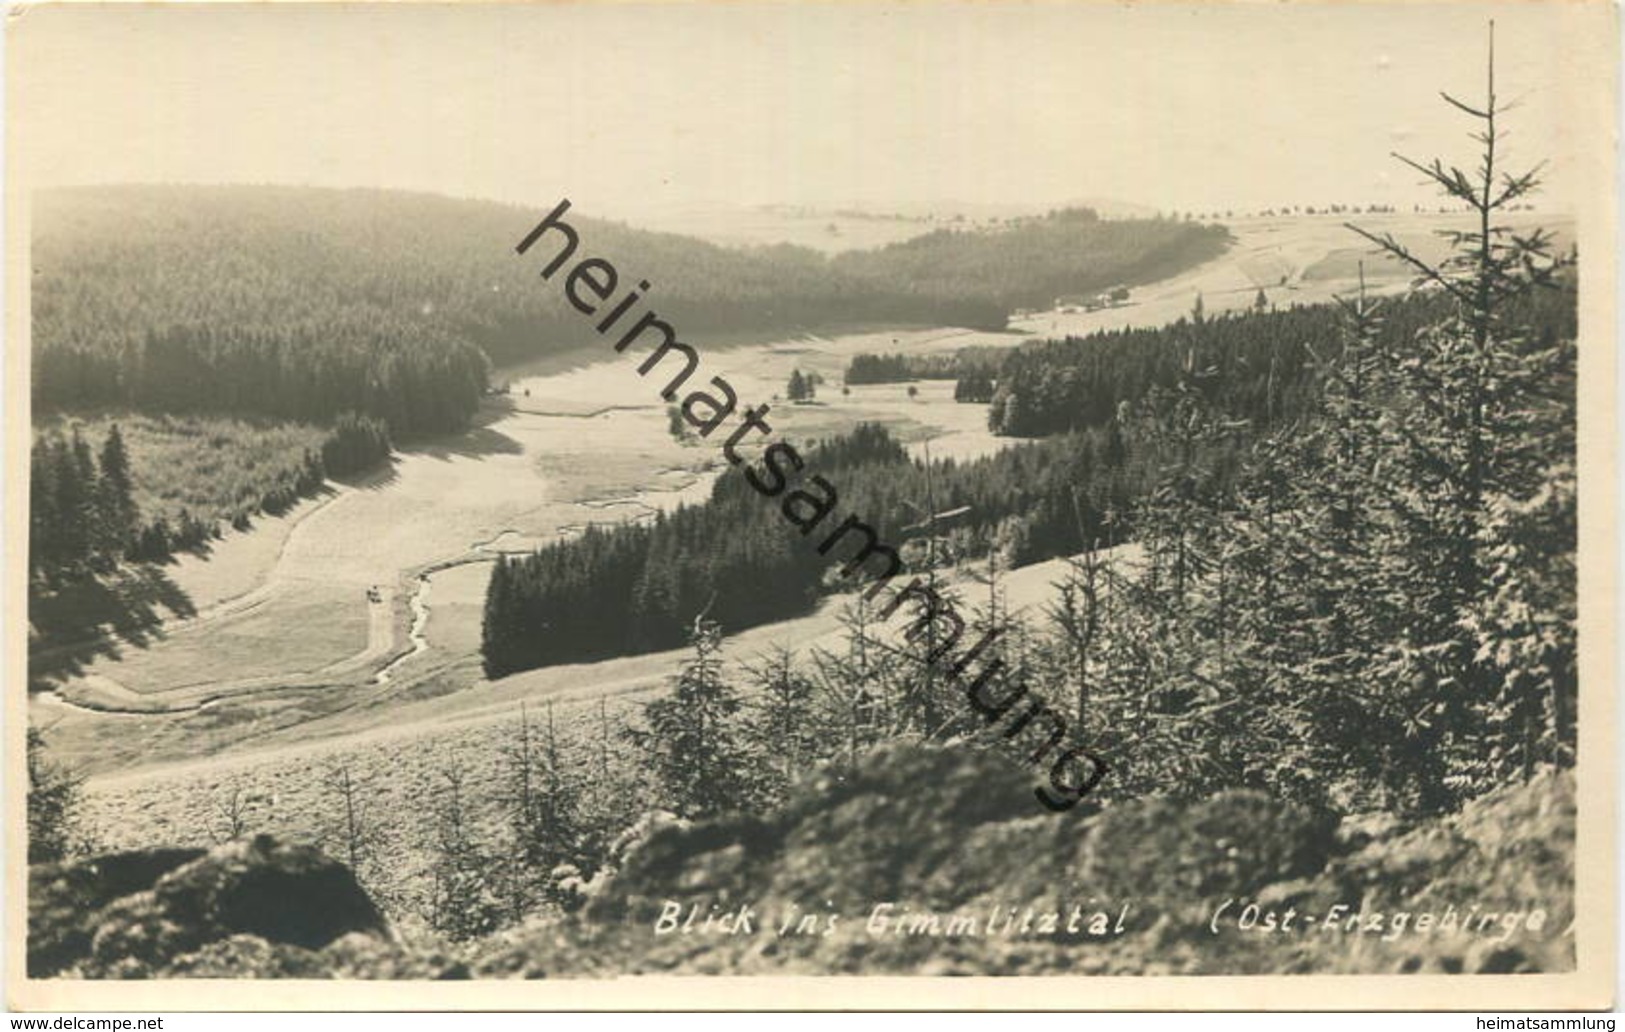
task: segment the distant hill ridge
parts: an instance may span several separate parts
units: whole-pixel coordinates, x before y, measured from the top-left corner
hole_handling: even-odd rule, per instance
[[[271,186],[130,185],[64,188],[37,194],[33,214],[33,335],[36,401],[46,406],[118,403],[166,411],[228,407],[274,415],[321,420],[350,407],[383,416],[399,429],[443,429],[464,419],[478,390],[474,348],[499,365],[587,343],[581,323],[557,291],[540,289],[532,265],[515,259],[513,245],[561,198],[540,195],[534,208],[397,191]],[[995,229],[932,233],[888,248],[830,256],[788,245],[735,249],[573,214],[584,248],[651,282],[649,305],[686,333],[771,331],[881,321],[1002,328],[1008,311],[1063,291],[1169,275],[1222,251],[1228,238],[1224,229],[1163,220],[1110,221],[1075,211]],[[447,378],[458,381],[455,399],[438,396]]]

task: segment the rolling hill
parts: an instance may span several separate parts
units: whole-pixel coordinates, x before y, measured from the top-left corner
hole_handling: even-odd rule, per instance
[[[560,292],[537,283],[535,263],[515,259],[513,246],[557,199],[542,198],[536,209],[400,192],[255,186],[117,186],[46,191],[35,199],[33,255],[35,402],[47,408],[114,403],[155,411],[222,410],[321,421],[349,408],[385,418],[397,432],[440,432],[465,423],[484,385],[480,353],[498,365],[581,346],[588,332]],[[1197,263],[1223,248],[1224,230],[1157,220],[1108,221],[1074,211],[994,229],[932,233],[908,243],[832,257],[788,244],[738,250],[572,214],[569,220],[582,236],[581,249],[653,283],[647,302],[687,334],[765,332],[879,321],[1002,328],[1009,310],[1054,291],[1163,274]]]

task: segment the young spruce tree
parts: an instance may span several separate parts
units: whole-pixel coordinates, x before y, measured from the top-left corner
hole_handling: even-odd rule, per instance
[[[646,755],[656,773],[663,797],[661,804],[684,818],[695,818],[743,808],[751,803],[754,788],[753,759],[745,747],[739,693],[724,677],[720,652],[721,628],[702,614],[694,622],[691,638],[692,655],[674,679],[672,694],[644,705],[642,728],[628,728],[627,737]]]

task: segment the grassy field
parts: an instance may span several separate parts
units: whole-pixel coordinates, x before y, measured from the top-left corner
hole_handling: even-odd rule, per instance
[[[111,772],[88,781],[85,814],[99,842],[110,849],[165,843],[206,845],[223,834],[224,811],[238,798],[248,828],[313,841],[333,840],[342,824],[340,805],[327,780],[341,766],[363,785],[363,805],[388,844],[389,886],[376,886],[400,907],[392,916],[412,925],[412,902],[425,892],[434,833],[429,806],[442,790],[445,771],[458,770],[467,778],[472,819],[480,837],[495,840],[501,832],[497,793],[503,779],[503,750],[517,735],[523,705],[534,728],[551,707],[568,760],[593,780],[604,760],[616,779],[633,765],[618,730],[639,715],[642,703],[666,690],[670,674],[687,655],[686,649],[529,671],[457,693],[412,699],[412,692],[364,700],[313,725],[261,731],[255,750],[126,774]],[[430,621],[432,648],[420,661],[456,681],[471,675],[465,651],[476,645],[484,568],[466,564],[435,575]],[[730,636],[723,647],[729,671],[742,684],[741,667],[783,643],[804,656],[814,647],[835,649],[845,640],[837,615],[847,595],[827,600],[814,614]],[[1007,574],[1001,586],[1010,609],[1038,619],[1064,564],[1057,559]],[[977,588],[963,573],[956,579],[970,606]],[[900,611],[886,633],[900,638],[909,614]],[[640,798],[640,809],[659,809],[659,798]],[[324,734],[312,740],[311,727],[320,727]]]
[[[52,413],[36,418],[35,433],[70,432],[76,425],[96,449],[113,423],[118,423],[130,456],[137,503],[145,522],[162,516],[172,520],[182,511],[229,521],[239,514],[257,514],[262,496],[297,479],[308,450],[319,451],[327,431],[309,424],[188,415],[148,415],[130,412]]]
[[[1395,260],[1385,258],[1344,224],[1350,222],[1376,234],[1390,234],[1423,258],[1436,261],[1449,247],[1443,232],[1470,228],[1470,216],[1401,213],[1315,216],[1255,216],[1228,222],[1236,241],[1224,256],[1180,275],[1134,290],[1129,304],[1093,312],[1039,312],[1014,321],[1012,325],[1020,331],[1048,336],[1085,335],[1093,330],[1164,325],[1189,314],[1199,295],[1208,314],[1248,308],[1256,302],[1259,289],[1264,289],[1267,303],[1278,307],[1322,303],[1356,291],[1362,263],[1368,288],[1375,293],[1390,293],[1407,288],[1413,273]],[[1562,251],[1574,240],[1572,217],[1519,213],[1508,217],[1508,225],[1522,233],[1539,226],[1550,230]]]

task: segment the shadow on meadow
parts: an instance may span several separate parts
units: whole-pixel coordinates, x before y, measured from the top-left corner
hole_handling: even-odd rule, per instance
[[[513,401],[505,396],[495,396],[486,399],[471,419],[467,430],[453,434],[406,442],[399,446],[402,453],[421,454],[444,460],[455,457],[478,458],[490,455],[514,455],[522,453],[523,447],[517,440],[492,427],[512,413],[516,407]]]
[[[168,619],[192,617],[197,611],[191,599],[159,564],[145,563],[122,567],[114,573],[87,578],[51,588],[33,587],[29,602],[29,692],[48,690],[56,683],[83,674],[85,667],[98,658],[118,658],[127,644],[143,648],[162,637],[161,624]]]

